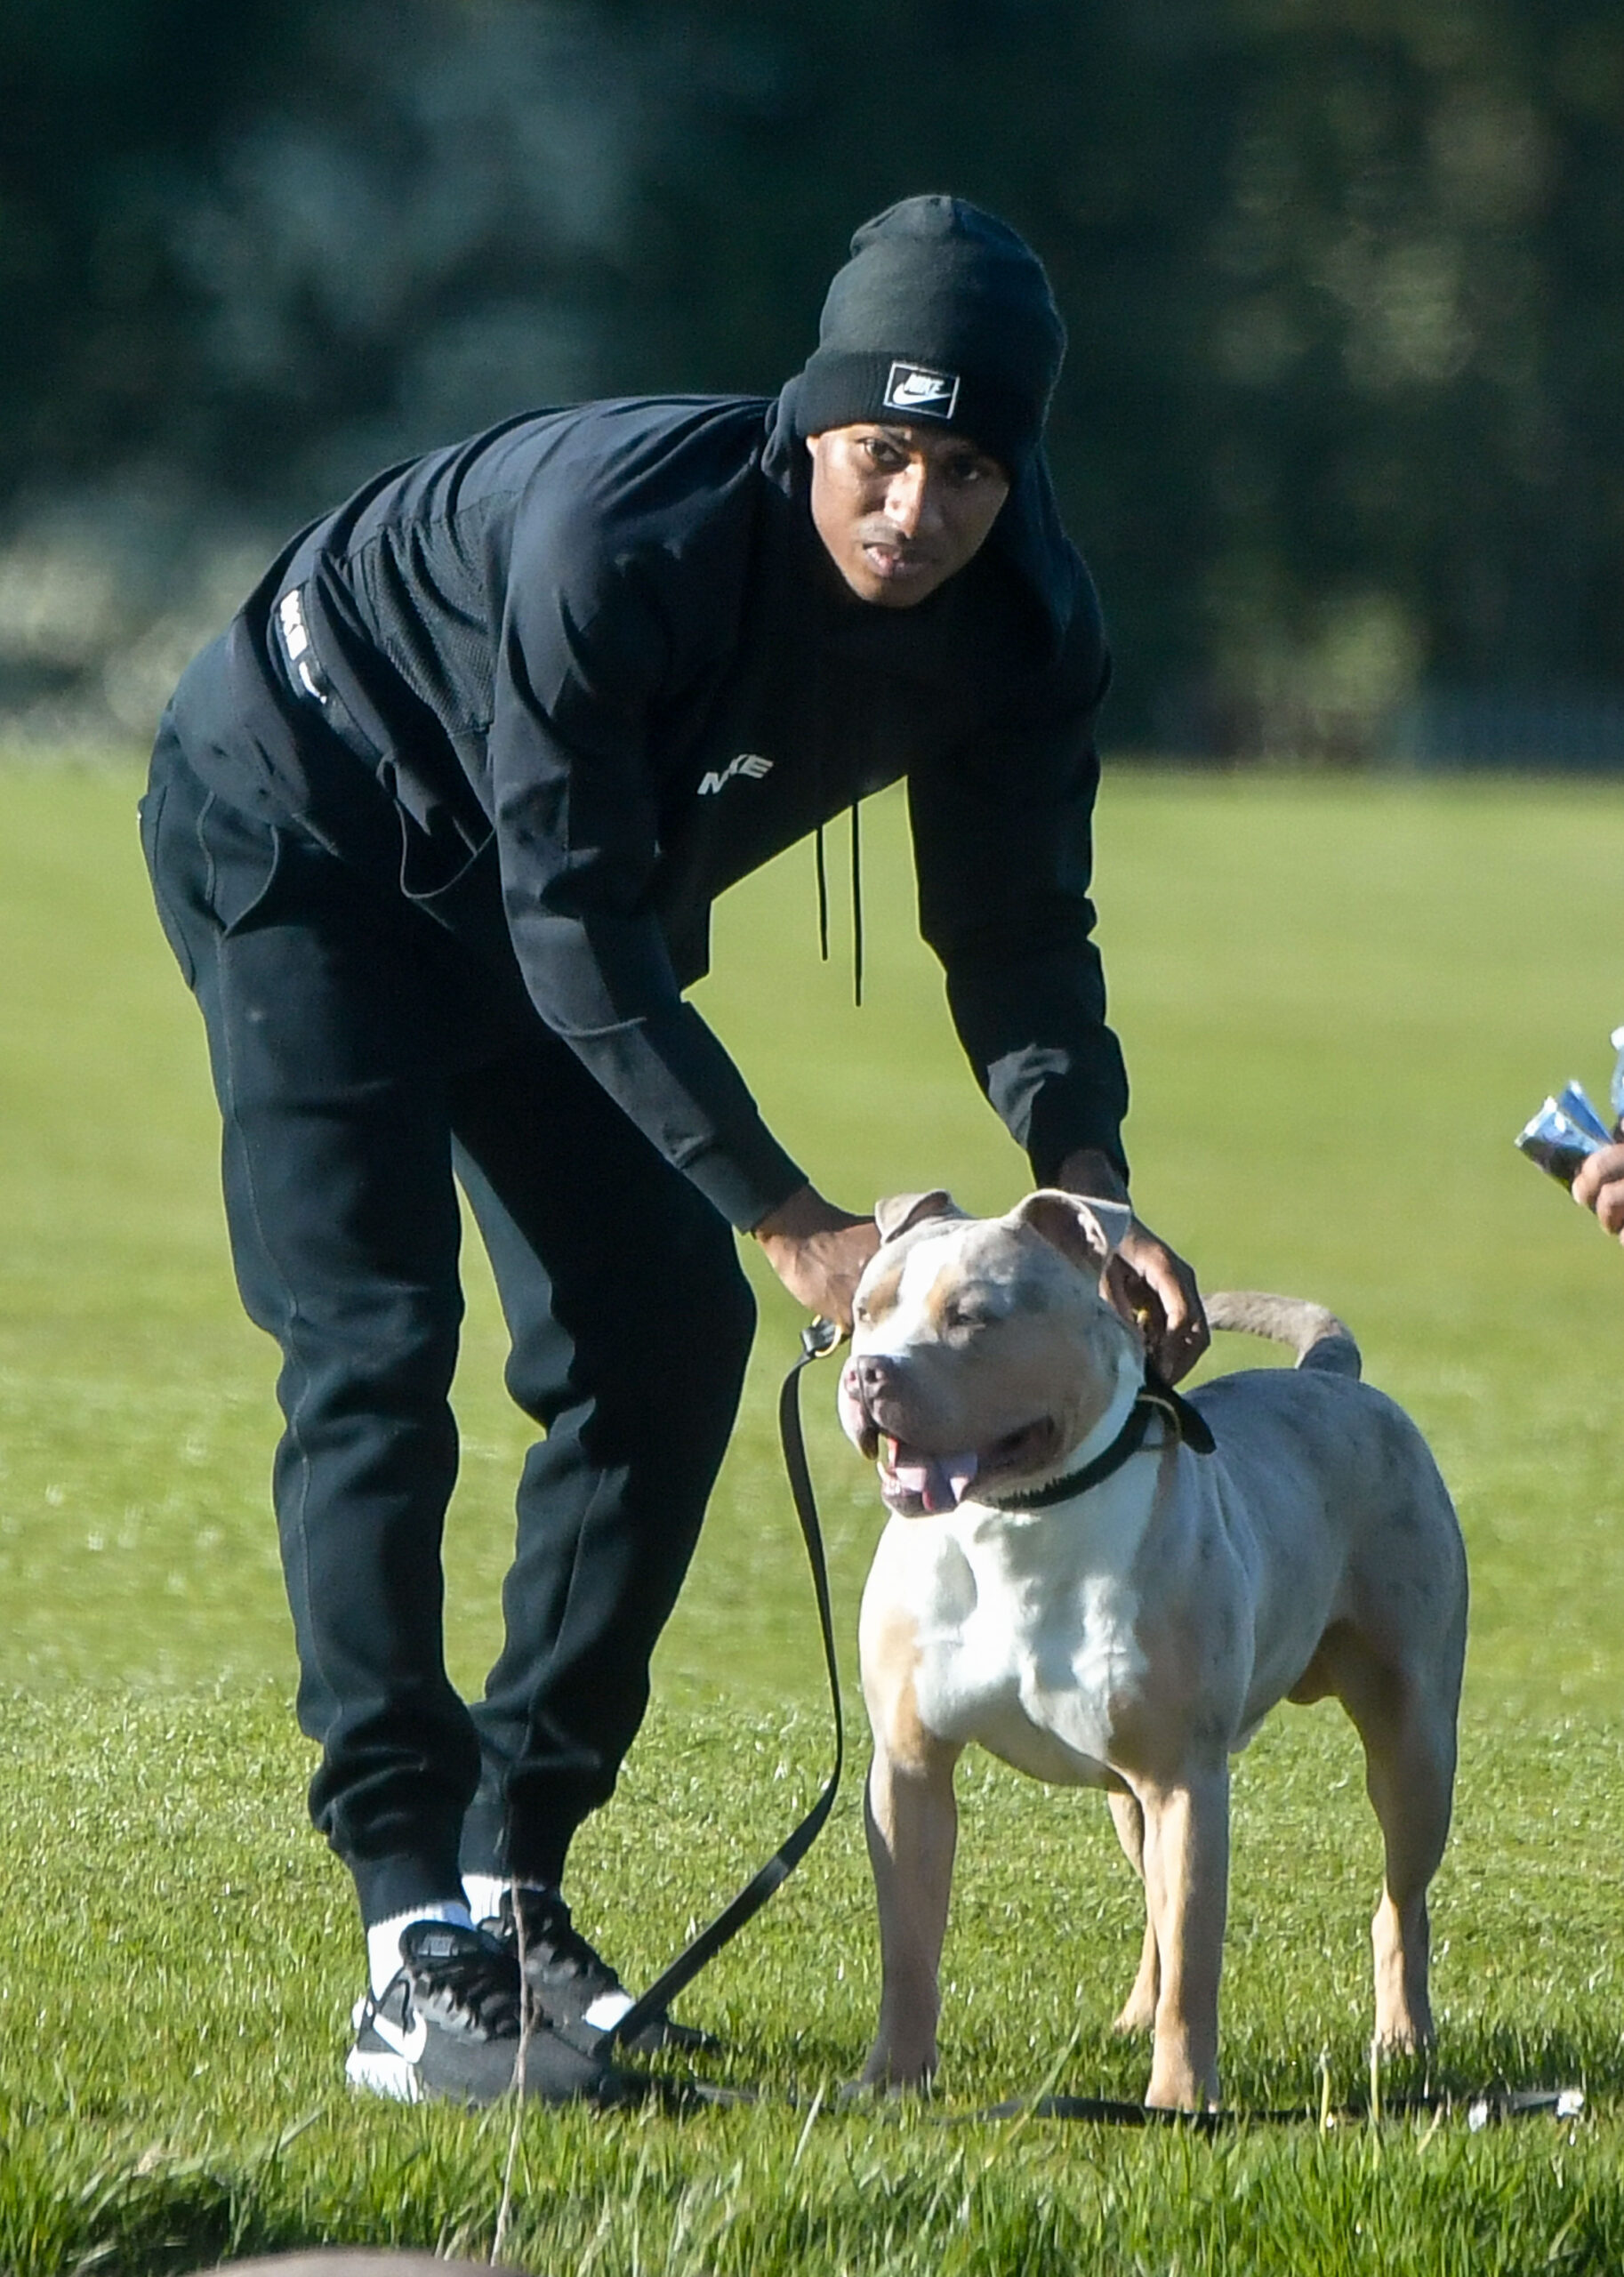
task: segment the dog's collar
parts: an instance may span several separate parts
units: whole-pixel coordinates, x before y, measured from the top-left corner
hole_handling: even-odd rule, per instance
[[[1122,1429],[1109,1446],[1086,1464],[1040,1487],[995,1497],[977,1498],[1001,1510],[1026,1512],[1043,1509],[1082,1494],[1117,1472],[1141,1446],[1153,1420],[1160,1416],[1170,1426],[1173,1437],[1200,1455],[1210,1454],[1216,1446],[1212,1431],[1203,1417],[1147,1363],[1144,1380]]]

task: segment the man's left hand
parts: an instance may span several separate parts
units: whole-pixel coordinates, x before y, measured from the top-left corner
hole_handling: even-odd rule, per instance
[[[1210,1334],[1194,1269],[1136,1217],[1108,1269],[1115,1291],[1141,1319],[1149,1358],[1170,1385],[1188,1373],[1209,1347]],[[1122,1174],[1107,1156],[1096,1150],[1078,1150],[1065,1160],[1057,1180],[1058,1187],[1080,1195],[1128,1203],[1129,1197]]]

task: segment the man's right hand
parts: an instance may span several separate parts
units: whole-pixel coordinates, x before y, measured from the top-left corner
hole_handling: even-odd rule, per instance
[[[810,1313],[833,1321],[844,1334],[850,1331],[855,1289],[864,1267],[880,1245],[880,1234],[872,1219],[855,1216],[832,1204],[808,1184],[752,1229],[771,1267],[788,1291]]]
[[[1605,1230],[1624,1241],[1624,1144],[1615,1144],[1588,1157],[1575,1177],[1572,1189],[1575,1200],[1583,1207],[1592,1210]]]

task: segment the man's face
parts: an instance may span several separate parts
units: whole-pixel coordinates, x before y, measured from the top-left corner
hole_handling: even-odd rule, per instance
[[[1009,494],[1009,482],[1001,466],[963,437],[902,425],[865,422],[824,431],[807,439],[812,460],[811,512],[817,533],[845,583],[862,600],[903,609],[922,601],[969,563],[981,547]]]

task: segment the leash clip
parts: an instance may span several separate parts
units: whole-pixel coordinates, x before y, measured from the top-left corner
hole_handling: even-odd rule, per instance
[[[832,1351],[841,1340],[841,1332],[835,1322],[820,1315],[801,1331],[801,1342],[804,1358],[810,1360],[824,1356]]]

